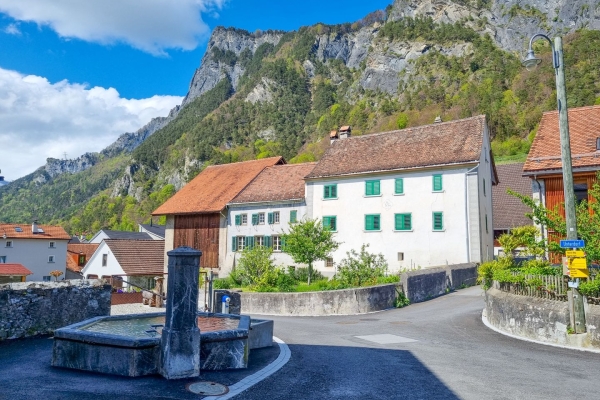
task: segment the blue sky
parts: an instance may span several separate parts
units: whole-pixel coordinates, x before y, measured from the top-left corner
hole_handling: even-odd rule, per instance
[[[7,180],[13,180],[32,172],[45,164],[47,158],[75,158],[84,153],[99,151],[111,143],[122,133],[135,131],[154,117],[167,115],[170,109],[181,102],[195,70],[199,65],[212,29],[219,25],[232,26],[250,31],[271,29],[292,30],[319,22],[330,24],[353,22],[376,10],[385,8],[392,0],[303,1],[291,2],[268,0],[143,0],[0,0],[0,169]]]

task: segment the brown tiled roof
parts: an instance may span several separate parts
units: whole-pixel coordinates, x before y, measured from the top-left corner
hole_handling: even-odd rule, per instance
[[[523,163],[496,165],[499,180],[499,184],[492,188],[493,206],[493,230],[504,230],[526,225],[532,225],[532,220],[524,215],[530,213],[531,209],[525,205],[516,197],[507,193],[508,188],[527,197],[532,197],[532,183],[530,178],[522,176]]]
[[[334,130],[330,132],[330,138],[333,138],[338,136],[338,132],[335,130]]]
[[[282,157],[272,157],[263,159],[228,164],[209,166],[172,197],[154,211],[151,215],[165,215],[219,212],[253,180],[264,168],[285,163]]]
[[[568,109],[570,143],[573,169],[581,168],[592,169],[600,169],[600,151],[596,151],[596,140],[600,135],[600,106],[584,107]],[[542,172],[553,173],[560,172],[562,168],[560,138],[558,119],[559,119],[558,111],[551,111],[543,114],[536,137],[533,142],[523,169],[524,174],[530,174]]]
[[[34,274],[31,271],[21,264],[15,263],[0,263],[0,276],[25,276]]]
[[[434,124],[430,125],[337,140],[332,144],[307,178],[314,178],[382,171],[408,169],[429,166],[438,166],[479,161],[480,158],[486,121],[484,115],[460,120]]]
[[[162,275],[164,272],[164,240],[120,240],[106,239],[105,242],[110,249],[124,271],[128,275]]]
[[[84,254],[86,257],[86,264],[98,247],[100,245],[95,243],[91,244],[73,243],[67,243],[67,258],[66,267],[67,269],[76,273],[80,273],[85,265],[79,266],[78,260],[80,254]]]
[[[34,234],[32,231],[32,224],[4,224],[0,223],[0,238],[6,233],[6,237],[12,239],[43,239],[70,240],[71,236],[60,226],[38,225],[38,229],[42,229],[43,233],[39,232]],[[17,232],[16,228],[21,228],[21,232]]]
[[[305,195],[305,186],[304,177],[315,167],[316,163],[306,163],[302,164],[298,164],[278,165],[266,168],[237,196],[230,203],[249,203],[269,201],[278,201],[304,199]]]

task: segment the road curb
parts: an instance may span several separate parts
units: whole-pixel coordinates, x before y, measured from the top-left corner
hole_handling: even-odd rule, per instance
[[[291,356],[291,352],[287,344],[277,337],[273,337],[273,340],[279,345],[280,353],[278,357],[271,363],[262,369],[253,374],[246,377],[235,384],[230,386],[227,394],[215,397],[210,397],[211,399],[220,400],[225,400],[230,399],[257,384],[282,368],[289,360]]]
[[[600,350],[587,348],[577,347],[564,345],[536,340],[535,339],[527,338],[512,334],[501,330],[490,324],[488,320],[487,321],[486,309],[483,309],[482,314],[482,321],[486,327],[498,333],[511,338],[519,340],[538,344],[548,346],[566,349],[586,352],[600,354]]]

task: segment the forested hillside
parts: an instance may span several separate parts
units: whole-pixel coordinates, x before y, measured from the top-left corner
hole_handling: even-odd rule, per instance
[[[151,211],[208,165],[281,155],[289,162],[317,161],[328,146],[327,133],[341,125],[352,125],[354,136],[432,123],[436,116],[449,120],[481,114],[487,114],[496,158],[524,158],[543,112],[556,108],[554,75],[549,46],[543,42],[536,42],[536,52],[545,60],[536,71],[530,72],[521,67],[519,58],[524,54],[525,38],[520,53],[502,44],[511,41],[501,34],[505,28],[491,25],[489,15],[494,12],[506,24],[521,24],[525,20],[538,27],[552,24],[552,19],[561,17],[562,10],[553,17],[529,5],[502,6],[488,1],[446,1],[450,11],[439,18],[431,13],[418,14],[419,8],[402,9],[410,2],[399,0],[386,10],[377,11],[356,22],[332,26],[319,24],[290,32],[248,32],[230,28],[215,29],[201,65],[194,75],[188,96],[172,121],[151,135],[131,152],[123,151],[116,156],[105,155],[95,166],[83,172],[50,177],[41,170],[0,190],[0,220],[8,222],[27,222],[36,216],[41,222],[63,224],[71,233],[92,232],[100,228],[135,229],[136,223],[148,221]],[[600,30],[581,28],[570,32],[563,38],[569,108],[600,103]]]

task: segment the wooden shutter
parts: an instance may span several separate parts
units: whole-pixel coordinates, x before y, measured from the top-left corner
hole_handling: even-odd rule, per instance
[[[252,236],[246,236],[245,239],[245,247],[249,247],[247,248],[252,249],[254,246],[254,237]]]
[[[268,224],[272,225],[273,223],[274,225],[274,213],[270,212],[272,213],[268,213]]]
[[[295,223],[297,219],[297,211],[295,210],[291,210],[290,213],[290,223]]]
[[[236,215],[235,218],[235,225],[237,226],[241,225],[241,215]]]
[[[442,182],[442,175],[433,175],[433,191],[441,191],[443,187]]]
[[[325,198],[329,198],[331,197],[330,192],[330,186],[326,186],[328,185],[324,186],[324,193],[323,197]]]
[[[334,216],[329,218],[329,226],[332,231],[336,231],[337,230],[336,221],[336,217]]]
[[[412,228],[412,218],[411,214],[404,214],[403,219],[404,225],[404,229],[409,230],[413,229]]]
[[[324,228],[328,228],[329,230],[330,226],[330,217],[323,217],[323,219],[322,223]]]
[[[263,239],[263,246],[266,247],[272,247],[272,245],[271,236],[265,235]]]
[[[337,198],[337,185],[331,185],[330,190],[331,198]]]
[[[235,252],[237,251],[237,238],[238,237],[234,236],[232,238],[232,251]]]
[[[403,178],[399,178],[395,180],[395,193],[398,194],[403,194]]]
[[[366,186],[365,195],[369,196],[373,195],[373,181],[366,181]]]
[[[252,214],[252,225],[258,225],[258,223],[259,219],[258,214]]]
[[[443,228],[443,213],[441,212],[434,212],[433,215],[433,230],[442,230]]]

